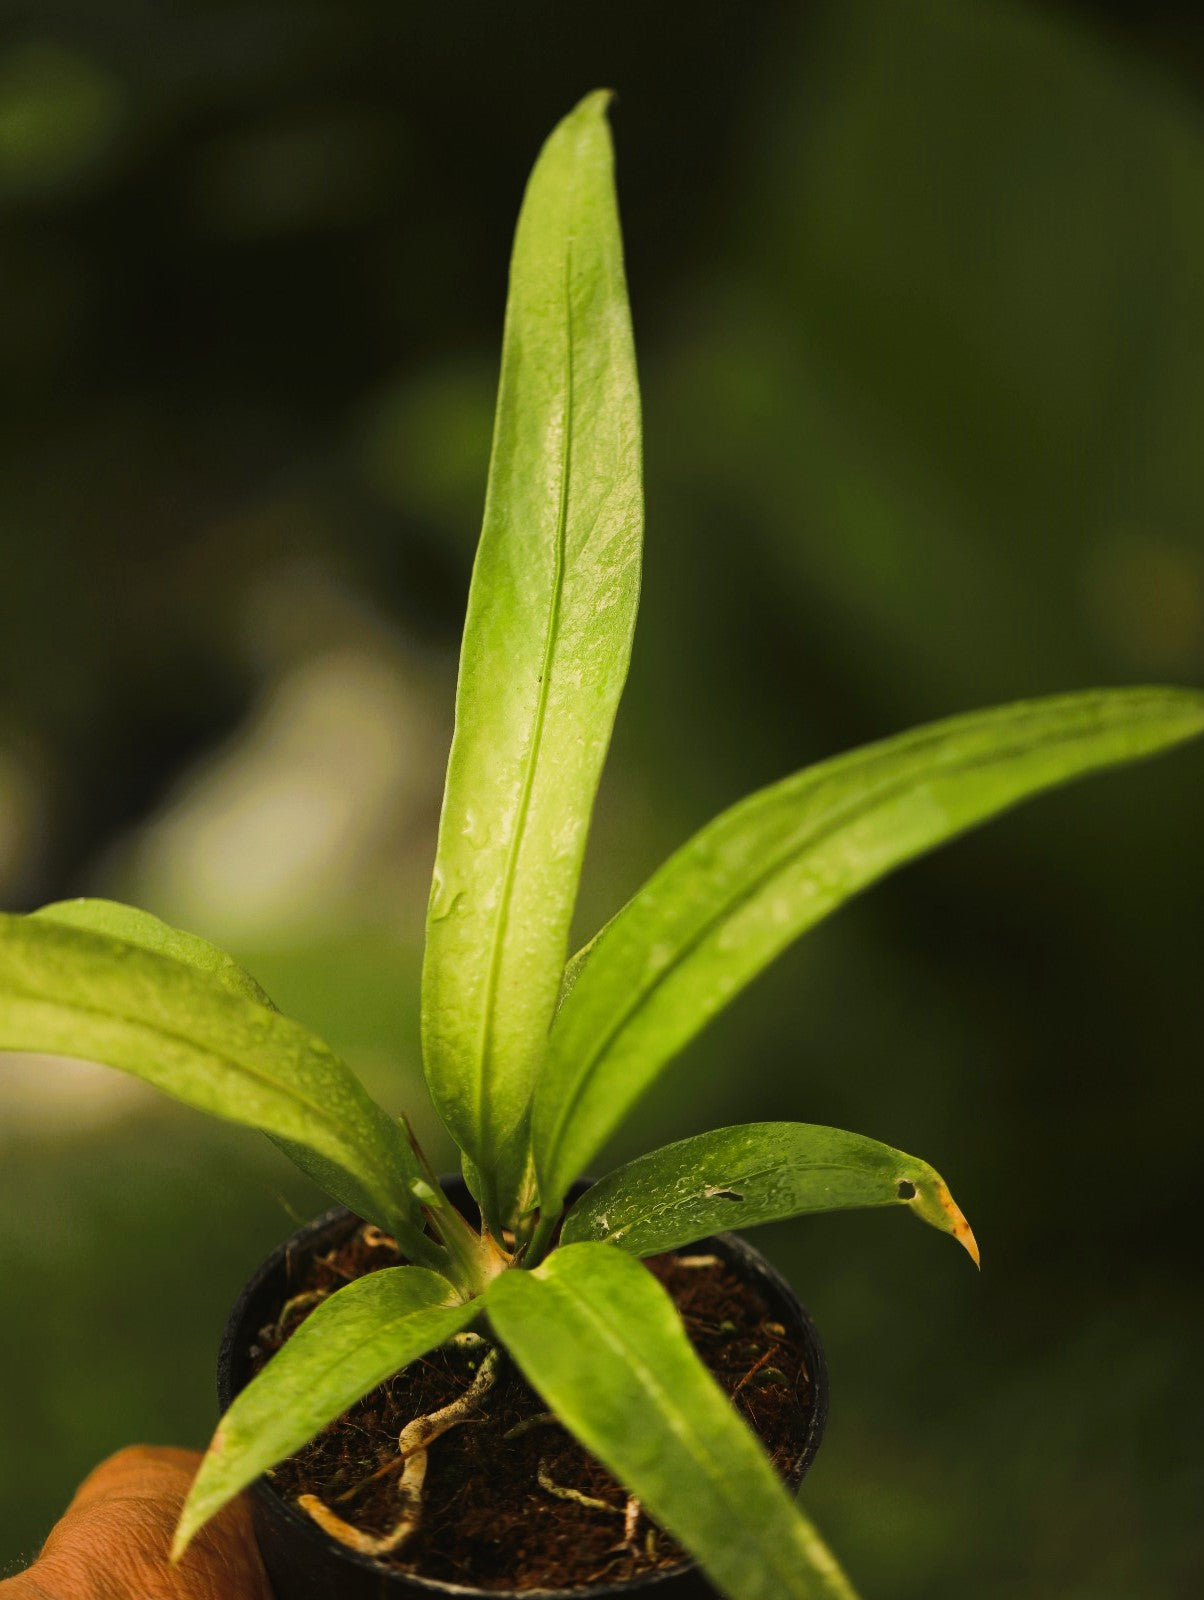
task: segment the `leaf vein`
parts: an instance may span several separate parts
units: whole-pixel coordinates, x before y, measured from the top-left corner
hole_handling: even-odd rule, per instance
[[[517,818],[507,853],[497,917],[494,926],[487,971],[477,1086],[477,1126],[486,1129],[500,976],[517,871],[542,746],[565,579],[569,491],[573,418],[573,373],[572,250],[570,236],[565,252],[565,320],[564,403],[559,494],[554,550],[554,573],[531,744],[524,773]]]

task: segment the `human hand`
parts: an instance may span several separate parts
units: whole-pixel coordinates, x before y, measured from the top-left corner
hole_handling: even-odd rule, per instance
[[[102,1462],[83,1482],[67,1510],[51,1532],[36,1563],[25,1572],[0,1583],[0,1600],[273,1600],[255,1543],[249,1511],[242,1501],[233,1502],[199,1533],[177,1566],[169,1565],[168,1552],[176,1521],[201,1458],[198,1453],[170,1447],[131,1446]]]

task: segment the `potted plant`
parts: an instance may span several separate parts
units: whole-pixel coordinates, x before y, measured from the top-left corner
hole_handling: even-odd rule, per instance
[[[1015,704],[934,724],[818,765],[754,794],[700,830],[567,965],[569,924],[593,800],[626,672],[637,603],[642,526],[639,402],[603,94],[591,94],[552,133],[532,173],[516,232],[485,519],[469,597],[451,752],[429,910],[422,1002],[424,1070],[437,1110],[463,1152],[464,1187],[437,1179],[405,1124],[374,1102],[327,1044],[279,1013],[253,979],[217,948],[133,908],[84,899],[0,919],[0,1048],[87,1057],[132,1072],[194,1106],[263,1130],[340,1203],[261,1269],[238,1306],[222,1361],[226,1409],[182,1513],[175,1555],[222,1505],[257,1480],[264,1547],[284,1531],[269,1564],[289,1593],[481,1592],[474,1573],[434,1580],[410,1558],[426,1504],[427,1467],[475,1430],[530,1456],[532,1435],[547,1428],[620,1496],[534,1468],[545,1502],[612,1516],[613,1579],[737,1597],[850,1596],[850,1585],[787,1489],[814,1445],[822,1410],[820,1357],[788,1292],[722,1229],[843,1207],[902,1206],[978,1254],[971,1231],[940,1176],[926,1163],[858,1135],[801,1123],[751,1124],[686,1138],[582,1186],[606,1142],[681,1047],[787,944],[889,870],[1048,786],[1182,742],[1204,729],[1204,694],[1167,688],[1104,690]],[[708,1273],[718,1295],[748,1293],[764,1348],[725,1393],[713,1372],[740,1329],[738,1307],[690,1319],[690,1294]],[[742,1414],[757,1375],[793,1406],[806,1379],[809,1410],[773,1463]],[[357,1405],[404,1424],[366,1459],[349,1458],[340,1420]],[[502,1392],[527,1396],[517,1423],[499,1409]],[[328,1581],[309,1552],[343,1564]],[[368,1489],[379,1503],[375,1527],[362,1514]],[[511,1575],[510,1589],[550,1583]]]

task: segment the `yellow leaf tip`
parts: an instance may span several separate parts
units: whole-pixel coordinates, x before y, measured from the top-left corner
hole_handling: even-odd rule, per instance
[[[900,1180],[897,1190],[898,1196],[924,1221],[956,1239],[966,1251],[977,1268],[981,1269],[980,1251],[972,1229],[944,1182],[930,1170],[924,1175],[913,1175]]]
[[[976,1268],[981,1271],[981,1261],[979,1248],[974,1235],[968,1224],[963,1222],[963,1231],[955,1234],[970,1256]]]
[[[981,1261],[979,1248],[974,1234],[967,1220],[946,1186],[942,1184],[938,1194],[938,1199],[946,1220],[946,1229],[964,1248],[977,1268],[981,1271]]]

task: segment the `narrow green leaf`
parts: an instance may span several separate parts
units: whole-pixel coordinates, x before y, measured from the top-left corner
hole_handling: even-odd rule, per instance
[[[298,1024],[191,965],[135,944],[49,918],[0,916],[0,1050],[44,1053],[92,1060],[127,1071],[196,1108],[267,1132],[313,1171],[338,1200],[394,1232],[406,1249],[429,1257],[430,1247],[418,1238],[422,1218],[407,1188],[418,1171],[404,1134],[329,1047]]]
[[[535,1103],[532,1135],[544,1204],[555,1203],[676,1052],[787,944],[885,873],[1032,795],[1100,768],[1130,761],[1193,737],[1204,728],[1204,693],[1156,688],[1093,692],[1020,703],[936,723],[816,766],[750,796],[704,828],[666,863],[603,931],[565,996],[555,1021]]]
[[[628,665],[638,594],[642,515],[639,402],[606,116],[607,95],[591,94],[557,127],[543,148],[527,188],[514,243],[495,430],[482,534],[473,575],[458,684],[456,718],[428,920],[422,1013],[425,1065],[432,1093],[443,1118],[497,1197],[517,1185],[518,1172],[498,1172],[507,1143],[519,1167],[526,1153],[517,1139],[555,1009],[590,812]]]
[[[646,1256],[687,1244],[724,1229],[747,1227],[803,1214],[866,1207],[901,1206],[959,1241],[978,1264],[978,1250],[971,1230],[940,1175],[927,1163],[866,1137],[826,1126],[772,1121],[725,1128],[675,1142],[624,1165],[592,1186],[568,1211],[561,1234],[563,1244],[593,1240],[617,1244],[633,1255]]]
[[[317,1307],[230,1406],[219,1424],[189,1494],[173,1541],[172,1560],[177,1560],[198,1530],[224,1505],[263,1472],[304,1445],[326,1425],[380,1383],[463,1328],[480,1310],[474,1302],[459,1303],[453,1286],[439,1274],[418,1267],[386,1268],[354,1280]]]
[[[231,992],[274,1009],[273,1003],[259,984],[224,951],[200,937],[174,928],[149,912],[107,899],[81,898],[49,904],[32,913],[32,917],[99,933],[173,959],[204,973]]]
[[[495,1330],[531,1384],[568,1428],[694,1557],[720,1590],[734,1600],[852,1600],[853,1591],[811,1523],[801,1514],[762,1449],[692,1349],[671,1299],[647,1270],[624,1252],[592,1242],[561,1247],[535,1270],[506,1272],[491,1285],[485,1301]]]

